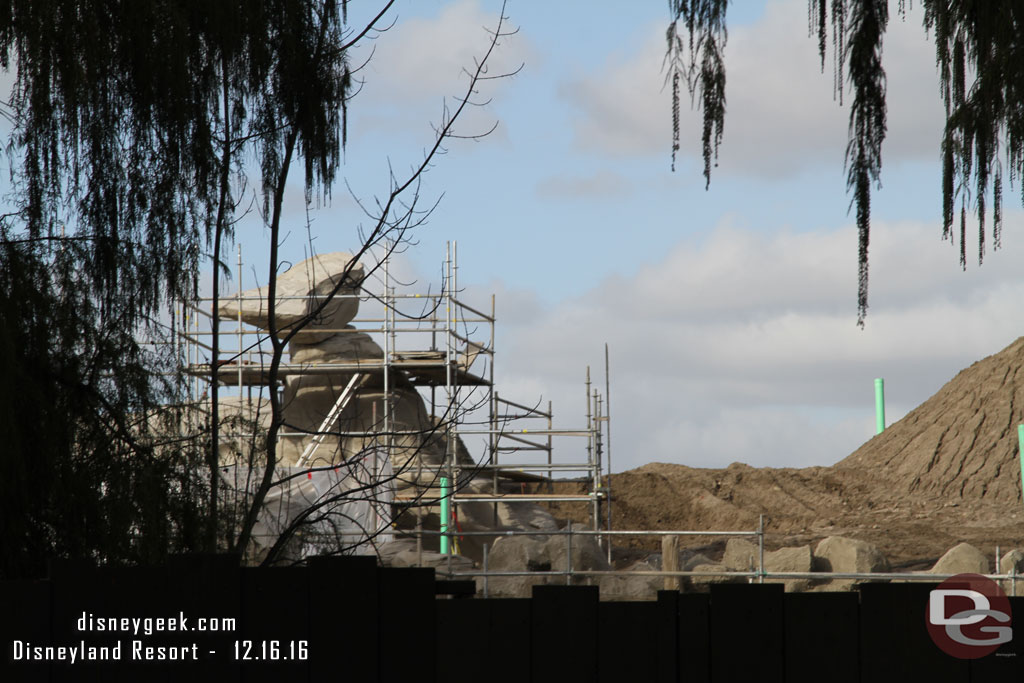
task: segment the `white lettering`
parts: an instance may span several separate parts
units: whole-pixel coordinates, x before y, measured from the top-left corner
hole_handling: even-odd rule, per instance
[[[983,621],[986,615],[982,612],[990,610],[990,602],[984,594],[973,590],[965,589],[937,589],[931,591],[930,596],[929,621],[934,625],[956,625],[960,626],[973,624]],[[946,597],[963,597],[971,599],[974,604],[974,609],[960,612],[953,616],[946,618],[945,613],[945,601]],[[962,618],[961,615],[971,615]]]
[[[198,661],[198,647],[196,643],[186,646],[144,646],[142,640],[132,640],[132,660],[163,661],[167,660],[174,661],[185,660]]]

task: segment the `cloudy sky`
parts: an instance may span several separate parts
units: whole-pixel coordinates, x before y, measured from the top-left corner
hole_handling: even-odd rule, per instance
[[[495,292],[499,319],[496,373],[502,395],[526,403],[554,400],[557,422],[569,428],[583,423],[583,380],[587,365],[603,384],[604,344],[610,347],[614,471],[656,461],[716,467],[739,461],[760,466],[831,465],[874,434],[873,379],[885,377],[890,423],[927,398],[963,367],[1004,347],[1024,331],[1024,278],[1016,265],[1024,254],[1018,191],[1009,192],[1004,247],[960,271],[957,246],[941,240],[939,144],[943,118],[933,52],[915,8],[903,22],[894,11],[884,53],[889,85],[889,132],[884,151],[883,188],[873,196],[870,308],[865,330],[856,326],[856,240],[842,166],[848,111],[835,101],[830,63],[820,72],[815,39],[808,38],[806,0],[746,0],[730,10],[725,138],[709,190],[705,190],[699,151],[699,114],[685,111],[682,154],[675,173],[670,172],[670,103],[661,68],[667,11],[664,1],[542,3],[511,0],[506,13],[517,34],[502,41],[491,74],[523,68],[516,76],[483,84],[479,98],[490,100],[456,129],[465,136],[499,126],[483,141],[454,141],[422,181],[423,202],[441,201],[396,267],[419,289],[436,291],[446,240],[457,240],[463,299],[486,306]],[[368,203],[386,191],[389,164],[399,175],[422,158],[445,102],[465,88],[464,68],[482,51],[501,7],[494,0],[404,0],[397,3],[393,26],[356,55],[364,85],[351,104],[344,180],[328,206],[310,212],[315,249],[322,252],[354,248],[363,219],[352,196]],[[285,255],[298,260],[306,243],[301,187],[295,186]],[[247,263],[265,259],[263,228],[251,221],[237,233]]]

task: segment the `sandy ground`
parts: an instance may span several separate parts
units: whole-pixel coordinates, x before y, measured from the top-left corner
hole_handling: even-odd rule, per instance
[[[894,568],[917,569],[928,568],[948,549],[965,540],[994,558],[997,544],[1003,553],[1014,547],[1024,548],[1024,512],[1017,503],[957,499],[950,502],[929,494],[911,495],[900,491],[887,482],[856,468],[844,467],[792,469],[754,468],[736,463],[725,469],[697,469],[678,465],[654,463],[612,477],[612,527],[616,529],[685,530],[755,530],[761,514],[765,515],[767,549],[815,543],[828,536],[839,535],[862,539],[875,544],[886,554]],[[548,505],[557,518],[585,524],[589,518],[582,505],[573,503],[556,503]],[[683,546],[703,549],[713,555],[725,545],[721,539],[698,537],[685,540]],[[618,540],[617,545],[656,550],[657,541]],[[584,485],[576,482],[555,482],[555,491],[580,492]],[[638,556],[624,551],[622,562]]]

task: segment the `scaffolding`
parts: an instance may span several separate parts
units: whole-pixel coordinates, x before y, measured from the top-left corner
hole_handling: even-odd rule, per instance
[[[438,529],[454,541],[459,535],[459,509],[474,503],[491,503],[491,524],[500,534],[499,504],[572,502],[588,506],[591,530],[610,529],[610,513],[602,521],[602,504],[609,499],[604,458],[609,422],[606,397],[592,384],[588,367],[585,382],[585,422],[581,428],[557,428],[550,400],[545,408],[500,396],[495,386],[495,298],[492,294],[488,313],[460,299],[457,244],[447,244],[439,292],[412,291],[393,276],[388,256],[374,270],[377,288],[364,281],[359,291],[336,296],[357,299],[363,310],[347,326],[332,329],[316,328],[316,334],[350,335],[357,352],[343,359],[278,359],[276,386],[270,386],[272,359],[268,331],[243,321],[241,310],[249,298],[243,292],[244,265],[239,244],[236,277],[237,294],[219,298],[220,305],[233,301],[238,314],[226,317],[210,297],[186,303],[177,325],[179,352],[190,378],[191,403],[196,407],[193,428],[209,418],[210,383],[215,373],[221,397],[219,451],[243,462],[254,427],[266,420],[266,392],[275,391],[282,397],[288,384],[329,385],[334,401],[330,410],[323,410],[303,429],[281,429],[278,442],[290,473],[307,467],[311,475],[324,469],[324,441],[351,439],[370,445],[374,463],[365,469],[371,479],[396,478],[386,502],[394,508],[389,516],[377,508],[378,521],[414,538],[422,558],[427,519],[446,496],[450,500]],[[417,393],[439,433],[435,435],[444,448],[443,457],[431,459],[421,450],[390,472],[381,471],[381,462],[398,463],[408,451],[408,439],[423,438],[424,428],[403,417],[411,392]],[[372,393],[372,419],[347,422],[339,417],[352,412],[352,404]],[[586,484],[584,493],[556,494],[550,484],[571,474]],[[566,459],[557,444],[567,438],[583,442],[582,452]],[[212,317],[219,316],[218,364],[213,373]],[[474,459],[458,452],[465,442],[478,443],[483,454]],[[351,456],[342,449],[325,459],[329,465]],[[489,491],[465,484],[489,479]],[[323,301],[323,297],[312,292],[304,297],[277,297]],[[368,335],[381,352],[359,342]],[[457,485],[442,493],[442,478]],[[610,558],[610,535],[602,537]],[[412,528],[400,520],[414,518]]]

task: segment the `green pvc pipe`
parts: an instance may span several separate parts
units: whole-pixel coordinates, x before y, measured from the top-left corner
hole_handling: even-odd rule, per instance
[[[884,382],[884,378],[875,378],[875,396],[876,418],[876,434],[882,433],[885,428]]]
[[[1021,466],[1022,486],[1022,496],[1024,496],[1024,424],[1018,424],[1019,454]]]
[[[450,511],[450,485],[448,477],[440,477],[441,494],[440,509],[440,554],[449,554],[449,539],[447,533],[449,529]]]

